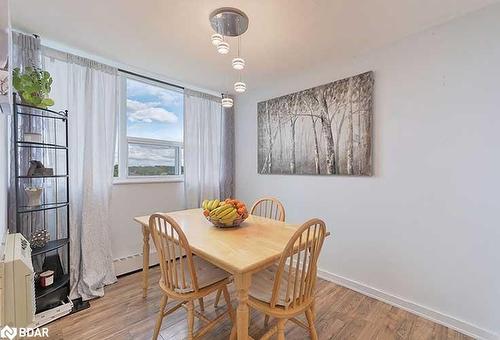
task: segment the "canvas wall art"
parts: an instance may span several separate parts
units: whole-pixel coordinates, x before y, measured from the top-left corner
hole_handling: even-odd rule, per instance
[[[258,103],[258,173],[263,174],[343,175],[370,176],[372,172],[372,141],[374,72],[367,72],[358,75],[316,87]]]

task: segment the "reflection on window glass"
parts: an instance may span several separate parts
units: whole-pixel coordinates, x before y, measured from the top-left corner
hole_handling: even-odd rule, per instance
[[[129,143],[128,152],[128,176],[159,176],[176,175],[177,173],[176,158],[176,148],[172,147],[138,144]]]
[[[126,94],[121,97],[123,101],[121,107],[125,109],[122,116],[125,124],[120,124],[120,130],[117,146],[120,150],[120,159],[118,159],[118,152],[115,158],[114,176],[119,178],[143,176],[170,176],[183,174],[183,119],[184,95],[182,90],[162,83],[138,77],[121,74]],[[119,168],[119,164],[125,168]]]
[[[145,138],[169,141],[182,142],[183,138],[183,93],[175,90],[173,90],[128,78],[127,81],[127,100],[126,104],[127,112],[127,136],[132,137]]]

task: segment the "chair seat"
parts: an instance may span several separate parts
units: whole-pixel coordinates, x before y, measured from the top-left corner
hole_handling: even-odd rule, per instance
[[[274,265],[252,275],[252,282],[251,286],[249,290],[249,295],[255,299],[262,301],[262,302],[270,304],[274,285],[275,276],[278,269],[278,265]],[[289,292],[287,299],[286,294],[287,285],[285,279],[288,275],[288,273],[285,269],[281,279],[282,283],[280,284],[278,298],[276,302],[276,306],[288,307],[292,301],[292,296],[293,292]]]
[[[197,256],[193,256],[193,263],[195,272],[197,277],[198,285],[198,289],[204,288],[219,282],[228,278],[231,276],[229,273],[210,263]],[[186,279],[186,283],[181,287],[173,289],[175,292],[184,294],[185,293],[189,293],[194,291],[194,288],[191,283],[191,278],[189,274],[188,263],[187,259],[183,258],[182,262]],[[181,262],[179,258],[176,261],[177,271],[178,275],[181,275]]]

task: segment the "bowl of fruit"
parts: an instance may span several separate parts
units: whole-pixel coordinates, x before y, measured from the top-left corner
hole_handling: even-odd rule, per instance
[[[248,212],[244,203],[238,200],[229,198],[221,202],[219,199],[211,200],[204,200],[202,204],[203,212],[204,216],[212,223],[216,226],[222,228],[235,227],[240,225],[248,216]]]

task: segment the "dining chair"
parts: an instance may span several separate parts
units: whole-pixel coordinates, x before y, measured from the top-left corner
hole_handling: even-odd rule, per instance
[[[266,197],[257,200],[252,206],[250,214],[265,217],[284,222],[285,220],[285,210],[281,202],[275,198],[270,197]],[[214,307],[217,307],[221,296],[222,291],[218,291],[214,303]]]
[[[312,339],[317,339],[317,334],[314,323],[315,318],[314,303],[314,293],[317,271],[317,262],[326,234],[326,227],[324,221],[317,219],[311,219],[303,224],[294,234],[288,242],[280,258],[279,263],[265,270],[255,273],[252,277],[252,284],[249,291],[249,306],[264,313],[267,317],[271,316],[277,319],[277,324],[272,327],[263,335],[261,339],[267,339],[277,333],[278,339],[283,340],[285,324],[289,320],[309,331]],[[295,317],[305,312],[307,325]]]
[[[284,222],[285,220],[285,210],[281,202],[275,198],[271,197],[266,197],[257,200],[253,205],[249,214],[265,217]]]
[[[231,305],[227,286],[230,282],[230,274],[193,254],[186,236],[175,220],[167,215],[159,214],[152,214],[149,220],[149,225],[160,261],[161,278],[159,284],[163,294],[153,336],[157,340],[163,319],[163,318],[182,307],[187,308],[188,334],[188,339],[197,339],[201,337],[214,327],[227,314],[234,323],[234,312]],[[202,308],[202,298],[220,289],[222,291],[228,310],[211,320],[194,308],[194,301],[198,299]],[[195,316],[206,324],[195,334],[193,329]],[[165,310],[169,298],[180,302],[169,310]],[[179,257],[175,254],[186,254]]]

